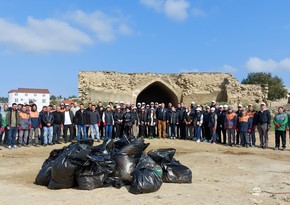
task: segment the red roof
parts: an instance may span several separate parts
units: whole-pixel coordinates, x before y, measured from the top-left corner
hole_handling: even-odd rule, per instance
[[[75,102],[73,100],[67,99],[68,100],[64,100],[60,103],[69,104],[69,106],[72,102],[73,103]]]
[[[27,88],[19,88],[16,90],[11,90],[7,93],[37,93],[44,94],[48,94],[50,93],[48,89],[43,89]]]

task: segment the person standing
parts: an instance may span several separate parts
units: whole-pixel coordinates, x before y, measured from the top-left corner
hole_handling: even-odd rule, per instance
[[[216,144],[216,136],[217,122],[218,118],[214,107],[211,107],[210,110],[209,117],[209,121],[208,125],[210,132],[211,140],[210,140],[212,144]]]
[[[13,148],[17,148],[16,141],[16,135],[18,131],[19,123],[20,119],[19,118],[19,114],[17,110],[17,104],[13,102],[11,111],[7,112],[6,119],[7,130],[9,130],[8,133],[8,147],[9,149]]]
[[[259,133],[260,141],[260,147],[264,149],[268,147],[268,133],[270,129],[271,118],[270,113],[266,106],[266,103],[262,102],[260,105],[260,110],[257,115],[257,121]]]
[[[222,142],[222,132],[224,121],[223,109],[223,105],[220,105],[218,109],[216,110],[217,118],[218,116],[217,127],[216,133],[217,137],[217,143],[221,144]]]
[[[158,134],[159,138],[165,139],[166,137],[166,132],[167,116],[167,111],[165,107],[165,105],[166,104],[162,103],[160,108],[156,111],[159,111],[156,113],[158,117]]]
[[[199,143],[201,139],[201,129],[203,122],[203,115],[201,111],[201,109],[199,106],[197,109],[196,107],[196,112],[194,118],[195,135],[196,140],[197,138],[197,143]]]
[[[28,140],[29,130],[31,126],[31,119],[29,113],[27,111],[27,107],[25,106],[23,106],[21,110],[19,112],[19,140],[18,142],[20,147],[23,146],[28,146]]]
[[[30,110],[31,126],[29,138],[29,145],[33,144],[32,143],[32,139],[34,138],[33,146],[39,147],[39,143],[38,139],[40,135],[40,127],[39,129],[41,122],[41,118],[40,120],[39,112],[37,110],[37,106],[36,104],[32,104],[31,111]]]
[[[191,107],[189,106],[186,111],[186,113],[184,119],[184,123],[186,127],[185,138],[185,140],[189,140],[193,138],[193,115],[191,109]]]
[[[178,124],[178,113],[177,113],[175,108],[173,106],[171,109],[171,112],[169,112],[168,117],[168,125],[169,129],[168,133],[172,134],[170,135],[172,136],[167,136],[170,137],[172,139],[176,139],[176,128]]]
[[[251,134],[250,132],[249,137],[250,147],[254,146],[255,148],[256,144],[256,140],[255,131],[257,128],[257,114],[255,110],[254,109],[252,104],[249,104],[248,107],[247,115],[251,118],[252,122]]]
[[[146,129],[147,113],[148,112],[146,112],[144,107],[141,108],[141,113],[138,114],[138,118],[139,122],[138,120],[139,128],[139,132],[138,137],[143,138],[145,138]]]
[[[64,141],[65,143],[70,142],[72,142],[74,134],[73,124],[74,120],[74,116],[73,111],[72,112],[69,105],[66,105],[65,108],[65,110],[63,114],[63,123],[62,123],[64,127],[63,129],[64,137]],[[68,138],[68,129],[70,134]]]
[[[124,127],[124,133],[128,136],[132,135],[132,129],[133,121],[134,119],[129,107],[127,105],[126,110],[126,112],[123,117]]]
[[[152,108],[151,107],[150,112],[147,117],[148,133],[149,133],[148,135],[149,139],[153,139],[155,136],[155,128],[157,119],[156,118],[156,114],[154,108]]]
[[[96,106],[94,105],[91,106],[91,110],[92,111],[88,112],[89,116],[90,127],[91,135],[92,139],[97,139],[97,142],[100,142],[99,126],[100,124],[100,117],[99,113],[96,109]]]
[[[43,133],[44,140],[44,142],[43,146],[52,145],[54,144],[52,143],[53,137],[53,131],[54,115],[50,112],[52,107],[48,106],[45,113],[44,112],[42,119],[44,135]]]
[[[284,111],[283,107],[279,107],[278,109],[278,113],[275,116],[273,120],[273,122],[275,126],[275,150],[279,150],[280,146],[280,137],[282,140],[282,150],[284,151],[286,148],[286,129],[288,126],[288,117]]]
[[[232,107],[228,107],[228,109],[227,113],[225,117],[225,119],[224,130],[225,128],[228,136],[228,144],[229,146],[233,146],[236,142],[235,132],[237,125],[237,117],[236,113],[233,112],[233,108]]]
[[[0,143],[1,146],[2,142],[3,140],[3,146],[6,146],[8,143],[8,132],[9,130],[7,129],[6,118],[8,112],[9,112],[8,108],[8,104],[4,104],[3,108],[1,108],[1,119],[0,119],[2,123],[0,124],[2,124],[1,128]],[[4,135],[4,139],[3,137]]]
[[[99,119],[101,120],[99,128],[100,136],[101,139],[104,139],[104,123],[102,117],[104,112],[104,108],[102,102],[99,102],[98,105],[97,109],[101,118]]]
[[[244,105],[240,104],[238,105],[238,109],[236,113],[237,117],[238,118],[242,116],[242,112],[243,106]],[[240,143],[240,136],[239,131],[240,130],[236,129],[236,145],[239,145]]]
[[[115,121],[114,126],[116,131],[115,134],[115,138],[118,139],[122,137],[123,131],[123,113],[121,111],[121,107],[119,106],[116,107],[116,112],[114,112],[114,123]]]
[[[81,134],[82,132],[82,137],[83,139],[87,139],[87,131],[86,127],[89,126],[89,116],[86,109],[85,111],[85,109],[83,104],[80,104],[80,110],[77,111],[75,117],[75,125],[76,125],[78,130],[77,139],[79,142],[81,139]]]
[[[250,143],[249,140],[249,135],[251,132],[252,122],[252,118],[251,118],[247,115],[246,110],[242,109],[241,108],[241,113],[242,115],[238,118],[238,122],[237,125],[240,134],[241,146],[248,148]]]
[[[132,134],[133,136],[137,137],[139,134],[139,122],[140,122],[138,113],[137,108],[138,107],[133,107],[132,115],[133,119]],[[146,130],[145,128],[144,135],[145,137]]]
[[[77,102],[75,102],[71,104],[71,111],[72,111],[74,116],[76,116],[76,112],[81,109],[79,108],[81,107],[79,107]],[[76,127],[77,126],[73,126],[73,130],[74,136],[73,134],[73,139],[77,138],[77,132],[78,134]]]
[[[63,118],[63,112],[61,112],[61,107],[59,106],[57,106],[55,111],[52,113],[54,117],[53,128],[53,144],[61,144],[60,140],[61,130],[63,124],[62,124],[64,119]]]
[[[102,118],[104,126],[105,126],[105,139],[112,139],[112,135],[114,123],[114,119],[113,114],[111,108],[111,106],[109,105],[107,105],[106,110],[103,114]]]

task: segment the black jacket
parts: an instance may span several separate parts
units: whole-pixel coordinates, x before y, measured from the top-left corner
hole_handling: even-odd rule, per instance
[[[125,126],[132,126],[133,124],[134,119],[132,113],[128,112],[126,112],[123,117],[123,121]]]
[[[89,119],[89,123],[87,124],[99,124],[100,122],[100,116],[98,111],[96,110],[94,111],[88,111]]]
[[[168,111],[165,107],[164,109],[160,108],[158,110],[157,108],[156,115],[158,120],[167,120],[168,116]]]
[[[84,111],[79,110],[76,112],[75,119],[75,124],[80,125],[87,125],[89,122],[89,116],[87,110],[82,110]]]
[[[170,124],[173,125],[171,124],[175,125],[179,122],[178,117],[178,113],[176,112],[172,112],[172,111],[168,113],[168,119],[167,120],[169,121],[169,125]]]
[[[257,123],[260,124],[265,124],[265,123],[269,125],[271,124],[271,118],[269,110],[265,110],[263,111],[259,111],[257,115]]]
[[[59,125],[61,125],[62,124],[64,120],[64,116],[62,115],[65,115],[61,112],[58,112],[56,111],[52,113],[54,117],[54,124]]]
[[[54,122],[54,114],[52,113],[45,112],[42,117],[42,122],[43,126],[47,126],[47,125],[49,122],[52,126]]]

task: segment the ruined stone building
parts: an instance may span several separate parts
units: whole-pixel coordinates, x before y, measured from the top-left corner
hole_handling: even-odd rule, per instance
[[[213,100],[220,102],[227,102],[231,103],[248,102],[254,103],[262,100],[267,99],[268,87],[261,85],[248,85],[240,84],[238,80],[230,74],[226,73],[212,73],[200,72],[169,74],[145,73],[131,73],[109,72],[102,71],[92,72],[81,71],[79,74],[79,97],[84,100],[93,101],[98,101],[100,100],[104,102],[114,101],[135,102],[143,102],[150,103],[151,101],[160,103],[163,102],[167,103],[172,102],[175,106],[179,101],[188,104],[193,101],[200,103],[209,103]]]

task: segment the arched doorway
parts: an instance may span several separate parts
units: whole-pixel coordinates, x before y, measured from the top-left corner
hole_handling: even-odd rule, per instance
[[[137,101],[136,103],[140,102],[144,102],[147,104],[149,104],[151,102],[165,103],[166,107],[170,101],[173,105],[173,106],[177,105],[178,101],[178,99],[176,95],[172,90],[162,83],[157,81],[148,86],[144,89],[138,94]]]

